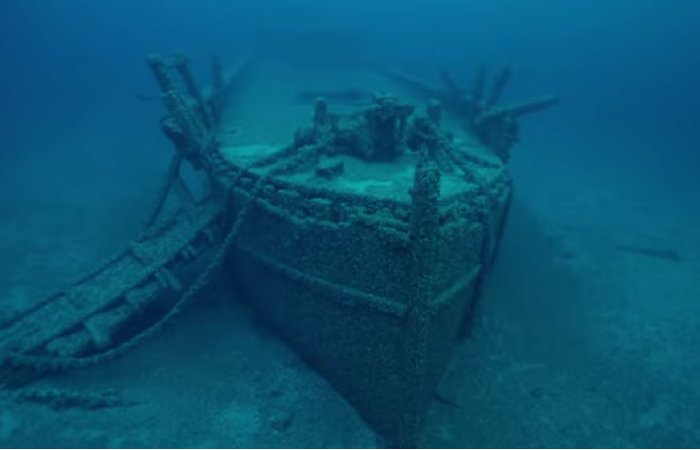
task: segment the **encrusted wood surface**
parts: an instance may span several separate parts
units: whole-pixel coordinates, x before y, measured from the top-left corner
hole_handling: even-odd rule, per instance
[[[220,205],[207,203],[195,209],[192,217],[182,211],[139,240],[134,241],[107,263],[69,287],[51,297],[40,306],[25,314],[0,330],[0,347],[3,369],[29,365],[45,367],[47,371],[68,368],[77,362],[68,360],[81,357],[90,358],[113,349],[122,344],[116,337],[123,326],[133,320],[142,318],[147,311],[151,316],[150,306],[167,294],[177,297],[184,287],[178,277],[180,271],[201,260],[219,241],[221,233],[219,220]],[[150,317],[150,321],[158,321],[158,315]]]
[[[441,103],[431,99],[422,113],[413,114],[417,107],[385,93],[375,95],[367,108],[346,113],[336,111],[323,99],[316,100],[311,126],[299,129],[290,145],[269,146],[267,153],[242,155],[223,143],[226,96],[247,70],[247,64],[226,75],[216,59],[211,89],[198,89],[187,58],[179,54],[173,58],[149,57],[150,67],[160,87],[166,114],[160,125],[177,150],[144,233],[109,260],[58,293],[0,327],[0,384],[16,386],[49,372],[87,366],[117,357],[153,336],[195,300],[223,267],[255,304],[308,361],[337,387],[379,433],[383,433],[393,445],[414,446],[432,389],[449,358],[451,344],[472,311],[508,213],[512,182],[505,161],[517,136],[516,117],[552,105],[551,99],[508,107],[496,105],[511,76],[509,69],[499,73],[487,94],[482,72],[469,95],[444,73],[442,89],[396,71],[388,75],[423,97],[438,97],[451,111],[449,126],[445,124]],[[211,187],[208,200],[197,202],[179,175],[184,161],[205,173]],[[60,405],[103,405],[102,399],[52,391],[31,394],[26,399]],[[167,219],[162,212],[170,195],[178,195],[180,209]],[[385,185],[372,191],[361,186],[368,181]],[[454,117],[460,124],[455,137]]]

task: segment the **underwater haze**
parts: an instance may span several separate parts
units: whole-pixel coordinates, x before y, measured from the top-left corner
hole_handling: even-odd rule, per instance
[[[147,55],[183,52],[191,57],[196,79],[208,84],[211,55],[231,65],[245,55],[302,70],[387,66],[439,83],[442,70],[468,85],[481,65],[492,73],[506,65],[514,71],[505,102],[548,93],[560,99],[555,107],[521,119],[521,134],[509,160],[514,186],[513,203],[495,264],[486,280],[469,338],[459,342],[427,414],[420,446],[441,447],[700,447],[700,184],[700,1],[684,0],[2,0],[0,8],[0,345],[7,326],[19,315],[123,247],[144,226],[174,150],[162,132],[160,92],[146,63]],[[373,447],[385,443],[341,395],[242,304],[231,301],[225,286],[215,286],[199,306],[185,310],[168,330],[116,361],[39,380],[23,388],[0,386],[0,447],[38,447]],[[63,404],[32,393],[42,389],[72,393]],[[101,399],[126,398],[106,407],[84,407],[98,391]]]

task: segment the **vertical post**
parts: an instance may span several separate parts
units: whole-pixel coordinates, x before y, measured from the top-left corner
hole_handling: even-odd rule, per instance
[[[318,97],[315,102],[314,108],[314,112],[313,121],[316,127],[322,126],[327,124],[328,120],[328,104],[326,99],[322,97]]]
[[[173,118],[178,127],[179,131],[183,136],[187,149],[186,153],[201,154],[206,151],[211,138],[210,133],[200,115],[186,104],[184,98],[176,91],[169,91],[163,95],[163,102],[166,108]]]
[[[419,160],[416,167],[412,192],[412,205],[410,223],[411,261],[409,309],[405,323],[402,357],[404,370],[403,379],[405,392],[413,392],[405,400],[402,410],[401,426],[397,434],[397,445],[403,447],[412,447],[416,446],[426,407],[430,400],[432,387],[428,378],[430,361],[427,353],[429,341],[431,303],[436,293],[434,273],[437,261],[437,248],[439,233],[439,217],[440,171],[428,148],[424,145],[419,152]]]
[[[208,107],[203,98],[202,93],[197,86],[192,72],[189,58],[183,54],[179,54],[175,56],[174,65],[182,79],[188,94],[196,101],[200,113],[204,122],[209,128],[213,128],[214,123],[213,122]]]
[[[419,160],[415,169],[414,184],[411,192],[412,198],[412,205],[410,223],[410,234],[412,250],[412,262],[417,276],[414,281],[419,289],[414,290],[415,294],[413,299],[416,304],[424,303],[428,300],[422,296],[432,290],[430,278],[425,276],[434,268],[434,261],[436,257],[436,247],[439,230],[439,207],[438,202],[440,194],[440,174],[437,164],[431,156],[428,146],[422,146],[419,155]]]
[[[175,89],[174,81],[168,72],[168,68],[164,60],[160,56],[152,55],[147,58],[147,63],[155,78],[163,94]]]

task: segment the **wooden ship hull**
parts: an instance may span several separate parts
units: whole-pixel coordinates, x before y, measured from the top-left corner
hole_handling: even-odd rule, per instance
[[[482,210],[469,217],[456,211],[475,200],[466,196],[444,200],[438,206],[441,223],[430,230],[435,235],[416,237],[424,231],[410,226],[413,204],[372,203],[360,198],[338,198],[330,194],[270,183],[270,196],[258,199],[244,228],[236,251],[231,255],[227,273],[247,301],[271,323],[311,366],[325,376],[345,397],[377,432],[402,446],[415,445],[420,422],[433,395],[433,390],[449,358],[453,342],[469,323],[484,276],[495,254],[508,209],[511,186],[507,172],[503,171],[492,182],[493,197],[485,200]],[[244,203],[250,194],[245,188],[236,188],[235,198]]]
[[[323,375],[391,445],[416,446],[420,426],[455,340],[468,327],[482,284],[495,255],[509,208],[513,184],[505,161],[516,136],[515,117],[551,105],[550,99],[506,108],[496,105],[510,72],[501,72],[487,99],[480,79],[468,98],[448,78],[441,89],[401,73],[361,69],[343,75],[246,62],[226,73],[215,59],[211,88],[198,90],[185,57],[171,59],[151,58],[148,63],[161,89],[167,113],[161,126],[176,147],[169,173],[144,232],[122,252],[66,288],[0,328],[0,382],[15,390],[42,375],[101,362],[121,355],[159,331],[181,313],[215,277],[230,281],[233,295],[250,303],[314,369]],[[207,174],[212,192],[197,200],[179,174],[183,161]],[[179,199],[173,211],[166,212],[169,197]],[[370,91],[391,92],[397,96],[363,94]],[[416,113],[416,106],[426,104],[425,114]]]

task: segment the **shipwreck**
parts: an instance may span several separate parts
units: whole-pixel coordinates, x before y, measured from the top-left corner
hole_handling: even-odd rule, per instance
[[[495,255],[508,213],[513,187],[507,164],[510,150],[518,138],[518,117],[554,105],[553,97],[505,106],[500,101],[512,73],[507,67],[489,78],[481,69],[468,90],[459,85],[445,72],[437,84],[397,71],[367,67],[313,70],[248,59],[226,70],[218,59],[213,59],[211,85],[202,90],[195,81],[187,56],[150,57],[147,63],[158,84],[165,113],[160,124],[175,150],[163,185],[143,231],[127,246],[68,286],[0,325],[0,381],[4,390],[20,390],[38,378],[120,357],[177,319],[184,321],[187,309],[214,279],[227,278],[233,299],[244,299],[317,371],[324,376],[391,445],[416,446],[425,412],[455,341],[468,328],[482,284]],[[208,179],[208,192],[198,195],[181,174],[187,163]]]

